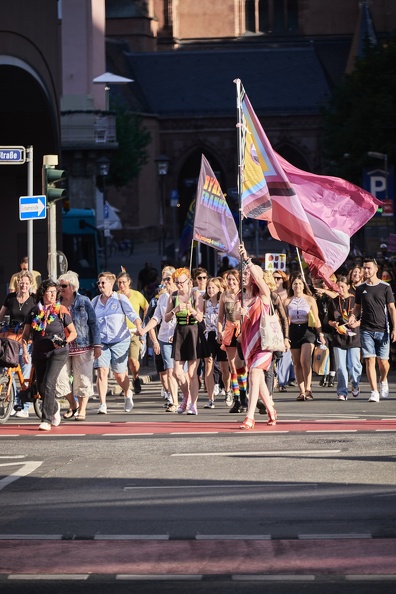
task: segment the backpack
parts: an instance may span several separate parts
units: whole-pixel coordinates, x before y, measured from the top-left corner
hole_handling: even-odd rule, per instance
[[[17,367],[19,364],[19,360],[20,344],[14,340],[6,338],[0,338],[0,367]]]

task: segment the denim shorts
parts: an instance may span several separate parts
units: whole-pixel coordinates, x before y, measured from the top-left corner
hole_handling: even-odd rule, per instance
[[[362,354],[363,358],[377,357],[383,360],[388,360],[390,353],[390,338],[388,332],[378,332],[366,330],[360,330],[360,335]]]
[[[95,369],[100,368],[111,368],[112,371],[118,373],[127,373],[128,354],[130,342],[129,337],[125,340],[117,343],[106,344],[102,344],[102,349],[101,356],[97,359],[95,359],[94,366]]]
[[[163,361],[165,369],[173,369],[174,367],[174,360],[171,355],[172,355],[172,343],[168,343],[161,341],[159,341],[161,354]]]

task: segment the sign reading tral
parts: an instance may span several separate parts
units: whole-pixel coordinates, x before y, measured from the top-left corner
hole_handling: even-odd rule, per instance
[[[24,196],[20,197],[19,202],[19,216],[20,220],[46,219],[46,195],[41,195],[39,196]]]

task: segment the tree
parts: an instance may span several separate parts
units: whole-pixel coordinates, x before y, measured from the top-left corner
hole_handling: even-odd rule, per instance
[[[148,160],[148,153],[146,148],[151,141],[151,136],[149,131],[143,126],[141,117],[124,108],[117,108],[117,117],[116,121],[117,135],[117,140],[119,147],[112,157],[111,161],[110,172],[108,179],[108,184],[120,188],[139,175],[142,166],[146,164]]]
[[[394,36],[387,44],[366,47],[364,57],[356,61],[355,70],[345,78],[343,83],[335,92],[328,108],[323,110],[324,136],[324,150],[327,173],[340,176],[361,186],[362,180],[362,169],[370,163],[367,151],[374,151],[387,154],[389,164],[394,164],[396,160],[395,128],[396,124],[396,37]]]

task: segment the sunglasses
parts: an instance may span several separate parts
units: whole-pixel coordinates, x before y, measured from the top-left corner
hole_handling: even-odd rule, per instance
[[[165,277],[167,278],[162,278],[163,283],[164,282],[168,282],[171,281],[171,277]]]
[[[273,276],[274,280],[282,280],[282,277],[278,276]]]
[[[177,285],[181,285],[190,280],[188,279],[183,280],[185,281],[175,281],[176,286]]]
[[[97,284],[99,286],[101,285],[105,285],[107,281],[98,281]]]
[[[67,288],[69,285],[65,284],[60,284],[59,287],[63,289]]]
[[[207,279],[207,276],[199,276],[198,275],[197,280],[203,280]]]

